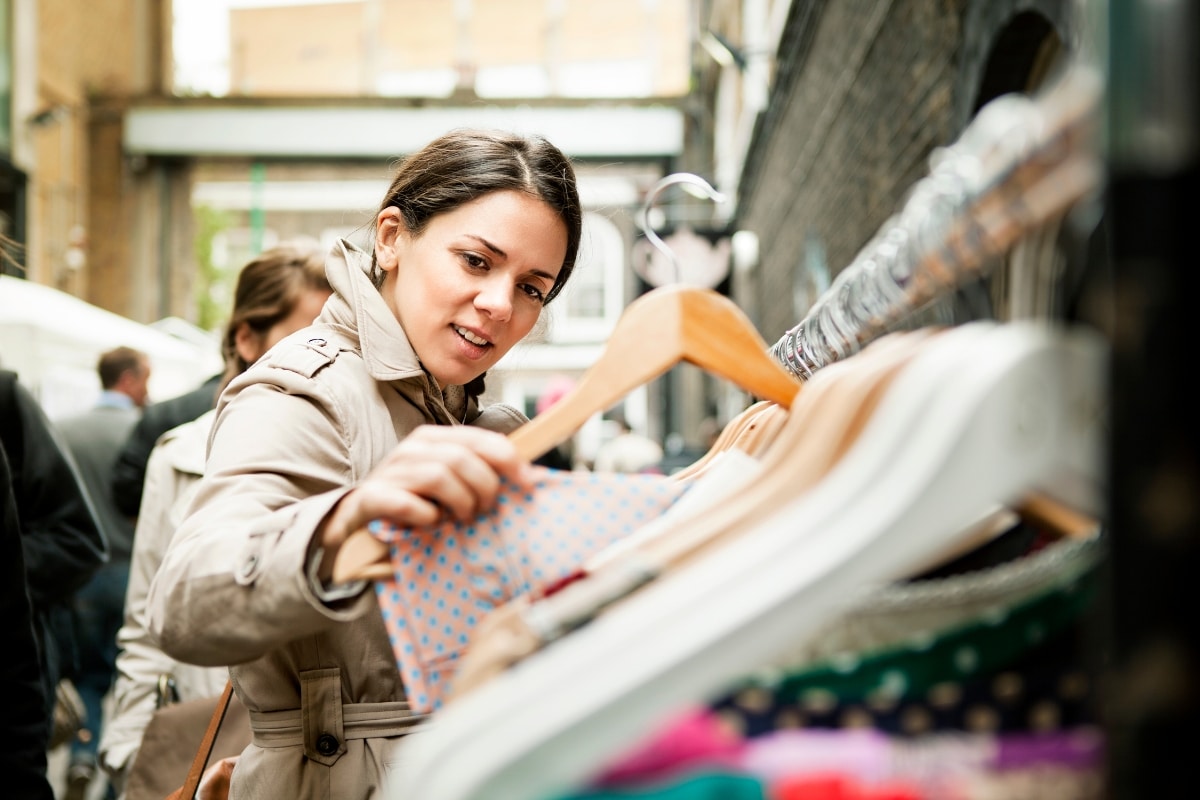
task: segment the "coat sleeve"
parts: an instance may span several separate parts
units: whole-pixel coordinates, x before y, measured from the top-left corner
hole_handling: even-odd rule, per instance
[[[357,618],[375,605],[373,593],[366,592],[329,606],[316,597],[305,572],[316,529],[359,476],[350,455],[344,403],[320,382],[279,370],[263,369],[255,380],[236,381],[226,392],[211,436],[205,475],[149,589],[146,607],[148,627],[166,653],[184,662],[202,665],[232,665],[255,659],[292,640],[324,630],[339,621]]]

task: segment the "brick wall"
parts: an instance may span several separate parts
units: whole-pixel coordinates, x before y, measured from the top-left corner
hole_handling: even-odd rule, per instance
[[[995,58],[1003,32],[1021,14],[1035,14],[1044,19],[1069,51],[1077,50],[1092,4],[1086,0],[796,0],[780,52],[779,75],[743,180],[738,226],[759,234],[761,261],[753,276],[741,276],[734,292],[770,343],[799,322],[821,287],[808,266],[822,260],[834,277],[902,205],[911,186],[928,172],[928,156],[935,147],[953,142],[971,118],[984,89],[1024,90],[1036,75],[1016,74],[1030,66],[1019,58]]]
[[[824,3],[809,32],[789,31],[789,35],[808,38],[807,52],[797,56],[791,89],[784,97],[772,97],[773,128],[763,143],[758,169],[743,188],[740,226],[759,233],[762,258],[747,304],[769,343],[800,320],[792,303],[793,280],[812,253],[806,251],[816,239],[832,274],[848,263],[869,238],[899,206],[908,188],[925,172],[929,150],[952,139],[952,98],[962,13],[957,0],[838,0]]]

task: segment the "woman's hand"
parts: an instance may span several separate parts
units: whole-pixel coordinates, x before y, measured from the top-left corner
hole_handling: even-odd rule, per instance
[[[425,425],[414,429],[361,483],[342,498],[318,534],[320,546],[324,549],[319,578],[328,581],[338,549],[349,535],[374,519],[386,519],[400,527],[431,525],[447,519],[466,521],[491,508],[499,493],[501,475],[519,483],[524,483],[529,465],[520,459],[512,442],[501,434],[474,427]]]

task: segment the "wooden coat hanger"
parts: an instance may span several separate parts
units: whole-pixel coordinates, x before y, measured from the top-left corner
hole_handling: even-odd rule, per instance
[[[756,457],[761,457],[774,442],[776,437],[787,419],[788,409],[772,403],[755,418],[753,427],[749,430],[738,435],[733,443],[733,448],[741,450],[751,456]]]
[[[524,458],[534,459],[574,434],[592,416],[607,409],[637,387],[650,382],[680,363],[688,362],[737,385],[755,397],[789,407],[802,384],[769,355],[767,345],[745,314],[728,298],[712,290],[670,284],[650,291],[632,302],[621,316],[599,360],[586,371],[574,389],[548,410],[509,435]]]
[[[716,441],[696,461],[670,475],[677,480],[694,480],[704,475],[721,454],[736,449],[753,456],[762,453],[772,440],[786,418],[787,408],[766,400],[753,404],[734,417],[721,431]]]

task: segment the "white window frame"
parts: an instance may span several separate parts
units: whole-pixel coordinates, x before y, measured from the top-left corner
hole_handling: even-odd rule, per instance
[[[553,343],[576,343],[604,341],[611,333],[625,306],[624,298],[627,252],[625,240],[618,227],[603,215],[593,212],[585,212],[583,218],[583,232],[576,270],[602,270],[603,314],[597,318],[575,316],[570,313],[569,296],[580,273],[568,283],[561,296],[551,304],[550,309],[554,314],[549,341]]]

